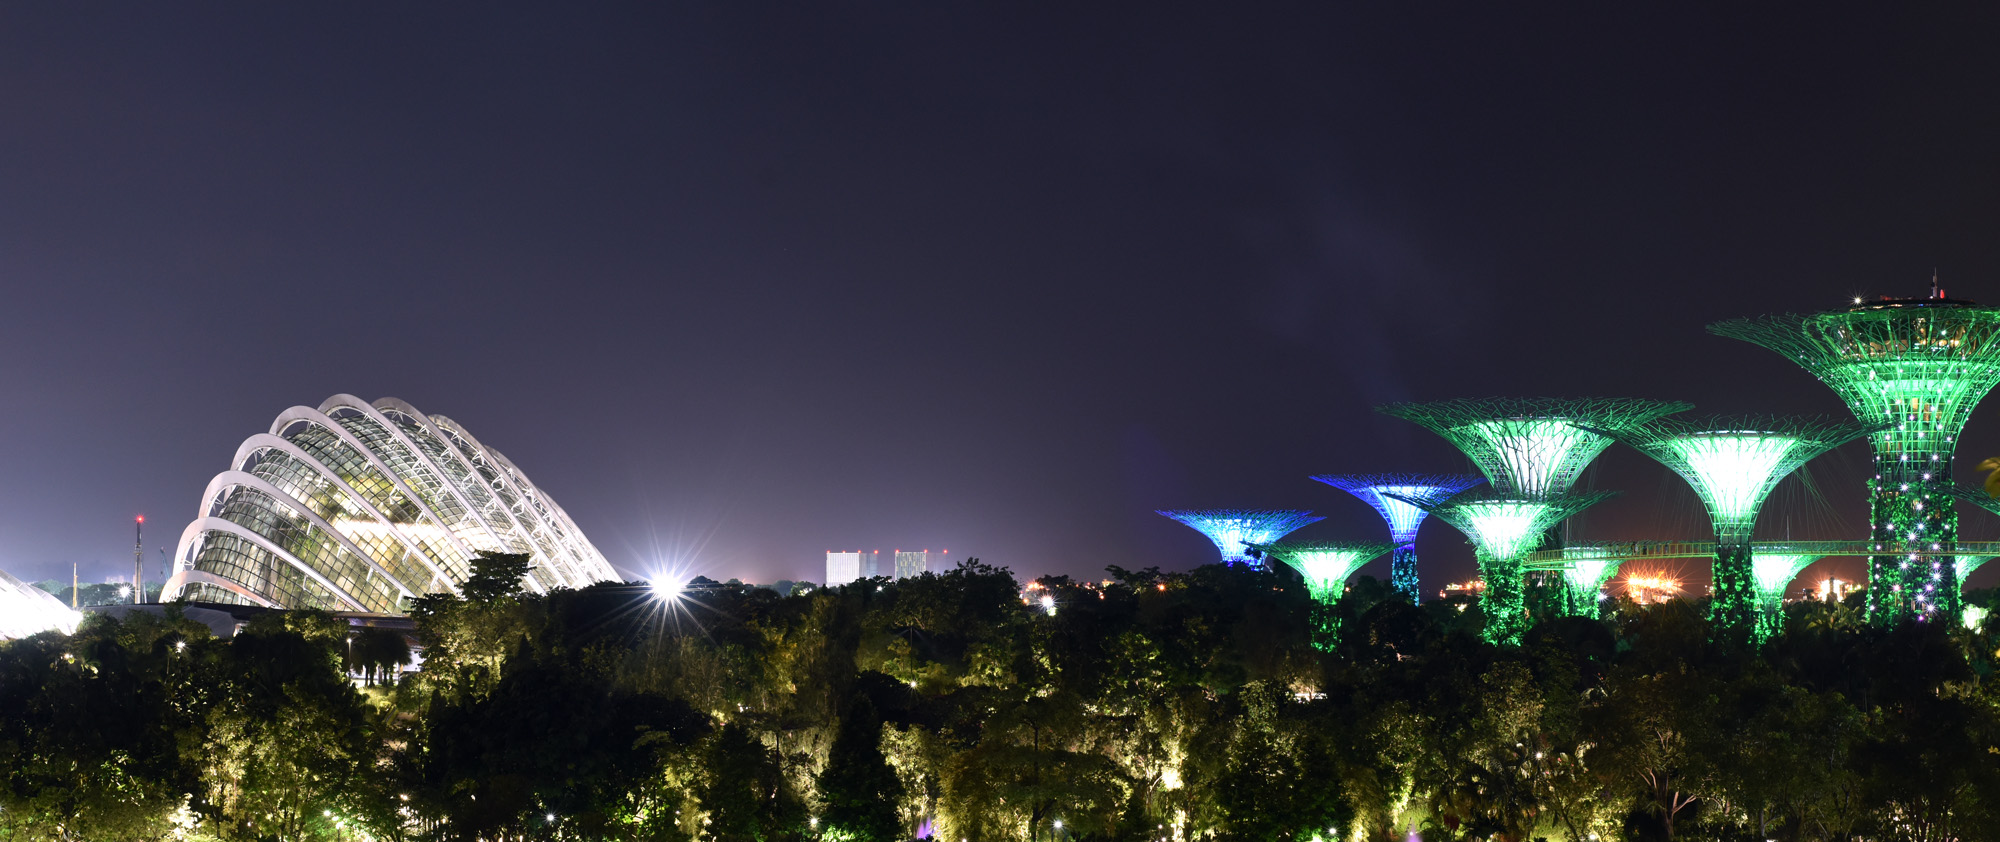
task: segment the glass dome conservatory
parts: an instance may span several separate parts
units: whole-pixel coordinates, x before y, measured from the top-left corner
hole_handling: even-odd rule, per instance
[[[445,416],[427,416],[401,400],[386,398],[370,403],[349,395],[335,395],[316,408],[294,407],[279,415],[267,433],[253,435],[240,446],[228,470],[214,477],[203,494],[201,511],[181,536],[162,599],[383,613],[403,613],[408,598],[434,592],[454,592],[470,573],[470,560],[482,551],[529,553],[533,565],[523,585],[535,593],[618,578],[611,566],[564,512],[507,459]]]

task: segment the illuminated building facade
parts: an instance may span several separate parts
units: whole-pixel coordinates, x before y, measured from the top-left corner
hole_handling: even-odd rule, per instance
[[[1946,297],[1934,286],[1931,298],[1858,301],[1851,308],[1808,315],[1784,315],[1720,322],[1709,327],[1711,332],[1761,345],[1798,364],[1834,390],[1860,421],[1877,427],[1869,436],[1874,452],[1874,472],[1870,484],[1872,549],[1866,595],[1868,615],[1874,624],[1960,615],[1957,572],[1948,553],[1957,541],[1957,515],[1949,493],[1955,444],[1975,405],[2000,382],[2000,310]]]
[[[1619,438],[1681,476],[1704,502],[1716,535],[1711,617],[1720,634],[1761,644],[1775,629],[1761,608],[1767,588],[1762,571],[1778,569],[1760,565],[1751,552],[1751,538],[1760,508],[1779,481],[1812,458],[1863,435],[1867,429],[1858,424],[1819,418],[1749,418],[1713,418],[1697,423],[1666,418],[1618,432]]]
[[[383,399],[370,403],[349,395],[336,395],[315,408],[294,406],[277,417],[268,432],[251,436],[240,446],[228,470],[216,476],[204,491],[198,517],[183,531],[162,599],[375,613],[402,613],[407,599],[432,592],[457,592],[479,552],[527,553],[533,564],[522,585],[535,593],[618,578],[608,562],[560,508],[503,455],[485,446],[449,417],[425,415],[401,400]]]
[[[1467,475],[1391,474],[1364,475],[1316,475],[1312,479],[1348,492],[1373,507],[1388,525],[1394,546],[1391,564],[1391,584],[1414,603],[1421,599],[1415,542],[1422,523],[1428,514],[1425,510],[1387,494],[1448,497],[1483,482],[1479,477]]]
[[[944,559],[944,552],[920,551],[906,551],[896,550],[894,554],[894,578],[899,580],[923,575],[927,572],[944,570],[948,566]]]
[[[872,554],[865,551],[827,551],[826,556],[826,587],[834,587],[856,581],[863,577],[864,568],[873,572]]]
[[[1308,511],[1286,510],[1161,510],[1156,513],[1187,525],[1210,539],[1217,547],[1222,561],[1227,564],[1243,564],[1263,569],[1263,560],[1250,554],[1250,547],[1273,543],[1299,528],[1323,519]]]

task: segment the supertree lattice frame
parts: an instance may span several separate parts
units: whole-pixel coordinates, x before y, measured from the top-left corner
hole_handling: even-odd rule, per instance
[[[1455,527],[1474,544],[1484,586],[1480,598],[1485,617],[1484,636],[1493,643],[1517,644],[1529,625],[1525,601],[1525,582],[1521,556],[1534,549],[1549,527],[1613,495],[1611,491],[1534,497],[1500,495],[1490,487],[1447,496],[1391,495],[1424,509]]]
[[[1760,509],[1778,482],[1811,459],[1867,433],[1868,427],[1855,422],[1821,417],[1721,417],[1697,420],[1663,419],[1616,432],[1616,438],[1681,475],[1703,501],[1718,539],[1713,564],[1712,619],[1720,633],[1761,644],[1768,636],[1768,624],[1759,623],[1760,587],[1750,543]]]
[[[1781,632],[1783,625],[1783,599],[1785,591],[1800,572],[1825,555],[1810,553],[1797,553],[1761,550],[1751,554],[1751,572],[1756,598],[1752,639],[1760,644]]]
[[[1379,412],[1419,424],[1444,437],[1474,462],[1496,491],[1504,495],[1536,498],[1566,494],[1589,463],[1613,442],[1609,434],[1691,408],[1688,403],[1622,398],[1490,398],[1390,404],[1378,407]]]
[[[1956,442],[1974,406],[2000,382],[2000,310],[1934,294],[1932,298],[1859,302],[1852,308],[1807,315],[1786,314],[1710,324],[1710,332],[1763,346],[1800,365],[1835,391],[1860,421],[1883,426],[1870,435],[1875,467],[1870,484],[1872,548],[1879,553],[1869,558],[1868,615],[1875,624],[1958,615],[1957,571],[1944,555],[1922,556],[1923,551],[1951,550],[1957,539],[1957,515],[1948,491]]]
[[[1392,549],[1391,544],[1383,542],[1321,542],[1317,543],[1285,543],[1256,545],[1255,549],[1267,557],[1275,558],[1298,572],[1304,580],[1308,592],[1320,607],[1316,612],[1315,645],[1322,649],[1331,649],[1338,638],[1338,616],[1333,609],[1343,594],[1346,582],[1361,567]]]
[[[1314,480],[1350,493],[1375,509],[1388,525],[1394,546],[1391,564],[1391,585],[1415,603],[1421,600],[1415,541],[1422,523],[1428,514],[1425,510],[1396,498],[1385,496],[1385,492],[1413,495],[1442,495],[1448,497],[1484,482],[1480,477],[1456,474],[1376,474],[1342,475],[1313,475]]]
[[[1264,567],[1261,560],[1248,554],[1249,547],[1273,543],[1301,527],[1323,519],[1308,511],[1284,510],[1214,509],[1210,510],[1160,510],[1155,513],[1177,521],[1201,533],[1215,543],[1224,564],[1246,564],[1260,569]]]

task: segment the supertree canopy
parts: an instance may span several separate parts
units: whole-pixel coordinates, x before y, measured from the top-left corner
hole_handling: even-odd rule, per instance
[[[1286,510],[1159,510],[1158,514],[1174,519],[1202,533],[1216,544],[1223,562],[1229,564],[1246,564],[1262,569],[1262,561],[1248,554],[1250,546],[1270,544],[1301,527],[1323,519],[1308,511]]]
[[[1414,603],[1420,600],[1420,592],[1415,541],[1421,524],[1428,514],[1425,510],[1396,498],[1385,496],[1385,492],[1409,495],[1440,495],[1448,497],[1478,484],[1484,480],[1476,476],[1448,474],[1369,474],[1365,475],[1315,475],[1312,479],[1348,492],[1374,508],[1388,524],[1394,547],[1391,564],[1391,584]]]
[[[1823,554],[1787,552],[1775,548],[1753,552],[1751,558],[1750,571],[1754,594],[1754,617],[1751,634],[1753,640],[1761,644],[1782,630],[1783,622],[1782,606],[1785,591],[1801,571],[1824,556]]]
[[[1390,544],[1378,542],[1338,542],[1301,544],[1259,544],[1254,549],[1266,557],[1275,558],[1297,571],[1302,577],[1310,595],[1318,603],[1315,642],[1321,649],[1331,649],[1337,641],[1338,617],[1333,608],[1344,592],[1345,583],[1358,569],[1391,549]]]
[[[1808,460],[1864,434],[1867,428],[1857,423],[1816,417],[1787,418],[1751,417],[1690,421],[1662,419],[1617,432],[1618,438],[1668,467],[1687,481],[1707,507],[1716,535],[1711,616],[1717,626],[1762,642],[1757,621],[1759,598],[1750,541],[1759,510],[1777,483]]]
[[[1871,485],[1871,543],[1878,554],[1870,557],[1867,602],[1870,619],[1878,624],[1937,616],[1956,617],[1959,597],[1955,570],[1944,555],[1924,555],[1949,550],[1956,541],[1957,517],[1947,493],[1955,444],[1974,406],[2000,381],[2000,310],[1944,297],[1935,289],[1931,298],[1858,302],[1853,308],[1807,315],[1790,314],[1722,322],[1708,326],[1711,332],[1764,346],[1796,362],[1837,392],[1859,420],[1883,426],[1870,435],[1876,465]]]
[[[1484,586],[1480,602],[1485,613],[1485,637],[1495,643],[1517,643],[1528,624],[1521,556],[1534,549],[1551,526],[1615,494],[1610,491],[1542,497],[1502,496],[1493,488],[1470,490],[1453,495],[1390,495],[1429,511],[1462,532],[1475,545]]]
[[[1987,562],[1996,557],[1992,555],[1972,555],[1960,554],[1954,556],[1954,567],[1957,579],[1962,589],[1965,581],[1977,570]]]
[[[1303,578],[1309,592],[1314,599],[1323,604],[1333,604],[1342,594],[1346,582],[1358,569],[1391,549],[1391,544],[1376,542],[1336,542],[1325,543],[1289,544],[1285,543],[1258,545],[1255,549],[1269,557],[1275,558],[1297,571]]]
[[[1566,494],[1584,468],[1611,443],[1610,433],[1691,408],[1691,404],[1635,399],[1492,398],[1392,404],[1377,408],[1381,413],[1418,423],[1448,440],[1472,460],[1501,495],[1535,498]]]
[[[1617,571],[1623,561],[1622,557],[1600,547],[1565,547],[1562,552],[1566,566],[1561,574],[1567,586],[1567,602],[1565,613],[1574,616],[1594,616],[1605,584]]]

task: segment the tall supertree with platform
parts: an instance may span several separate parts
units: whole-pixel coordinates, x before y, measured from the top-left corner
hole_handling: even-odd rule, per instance
[[[2000,310],[1946,297],[1934,284],[1931,298],[1858,301],[1850,308],[1807,315],[1791,314],[1727,321],[1708,326],[1711,332],[1766,347],[1795,362],[1833,389],[1861,421],[1882,426],[1870,435],[1875,462],[1871,490],[1871,546],[1867,603],[1870,620],[1877,624],[1958,614],[1957,573],[1947,554],[1957,539],[1957,515],[1948,493],[1955,445],[1974,406],[2000,382]]]
[[[1199,531],[1215,543],[1225,564],[1244,564],[1263,569],[1262,560],[1250,554],[1251,546],[1271,544],[1303,526],[1322,520],[1309,511],[1289,510],[1161,510],[1156,512]]]
[[[1529,624],[1525,599],[1525,585],[1521,557],[1536,548],[1551,527],[1578,512],[1614,495],[1614,491],[1529,497],[1501,495],[1493,488],[1480,488],[1449,495],[1400,495],[1392,492],[1388,495],[1420,507],[1457,528],[1474,544],[1482,578],[1481,605],[1485,615],[1484,637],[1495,643],[1518,643]]]
[[[1484,480],[1476,476],[1451,474],[1366,474],[1362,475],[1315,475],[1312,479],[1350,493],[1375,509],[1387,523],[1394,546],[1391,563],[1391,580],[1393,587],[1415,603],[1421,599],[1415,543],[1421,525],[1428,513],[1422,509],[1384,493],[1431,496],[1440,494],[1447,497],[1477,485]]]
[[[1330,649],[1337,637],[1338,627],[1337,615],[1332,610],[1343,594],[1345,584],[1358,569],[1391,549],[1391,544],[1379,542],[1332,542],[1334,543],[1264,544],[1252,548],[1266,557],[1276,559],[1297,571],[1303,579],[1309,593],[1319,605],[1315,644],[1323,649]]]
[[[1710,616],[1720,632],[1730,637],[1763,643],[1768,629],[1759,622],[1759,585],[1750,543],[1758,513],[1777,483],[1812,458],[1863,435],[1868,428],[1854,422],[1815,417],[1739,417],[1700,420],[1662,419],[1616,432],[1617,438],[1681,475],[1702,500],[1711,519],[1717,542],[1713,566],[1713,597]]]
[[[1613,440],[1609,434],[1691,408],[1687,403],[1618,398],[1491,398],[1393,404],[1377,408],[1381,413],[1418,423],[1446,439],[1472,460],[1490,483],[1490,488],[1454,495],[1397,495],[1444,518],[1479,545],[1489,640],[1516,640],[1527,622],[1520,555],[1536,548],[1555,525],[1607,495],[1571,496],[1570,492],[1581,473]],[[1498,542],[1475,535],[1509,530],[1528,522],[1539,523],[1538,531]],[[1442,504],[1464,498],[1448,517]]]

